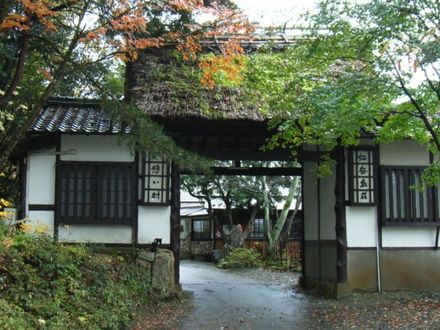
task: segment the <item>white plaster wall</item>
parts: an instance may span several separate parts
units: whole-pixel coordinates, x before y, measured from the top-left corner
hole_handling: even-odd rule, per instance
[[[32,153],[28,155],[27,172],[27,204],[44,204],[53,205],[55,202],[55,163],[56,161],[55,150],[48,150],[46,151],[42,151],[38,153]]]
[[[66,161],[98,161],[107,162],[111,161],[116,162],[130,162],[134,160],[134,154],[130,151],[129,147],[120,143],[120,137],[116,136],[108,135],[61,135],[61,160]]]
[[[60,242],[92,243],[109,243],[128,244],[132,243],[132,228],[129,226],[107,225],[109,226],[89,225],[74,225],[66,226],[60,225],[58,231],[58,238]]]
[[[143,244],[152,243],[155,238],[162,238],[162,244],[170,244],[170,232],[171,234],[170,222],[171,208],[168,206],[140,206],[138,209],[138,243]]]
[[[310,162],[304,162],[303,167],[303,176],[304,184],[303,182],[304,192],[304,234],[305,240],[318,240],[318,221],[317,212],[318,208],[317,199],[317,186],[316,167],[316,163]]]
[[[422,146],[416,142],[408,140],[404,141],[388,143],[380,143],[380,164],[383,165],[408,166],[425,166],[429,165],[429,154],[427,150]]]
[[[384,227],[382,230],[382,247],[435,247],[436,229],[433,227],[402,227]]]
[[[353,206],[351,207],[346,207],[346,215],[347,237],[347,247],[376,247],[376,207],[366,206]]]
[[[321,239],[326,240],[334,240],[336,237],[336,233],[335,228],[336,224],[335,205],[336,202],[334,190],[335,188],[335,168],[332,169],[332,174],[324,177],[320,179],[320,207],[321,211],[320,232]]]
[[[29,211],[28,213],[28,217],[32,226],[37,226],[41,225],[46,227],[47,229],[47,234],[53,237],[54,233],[54,211]]]

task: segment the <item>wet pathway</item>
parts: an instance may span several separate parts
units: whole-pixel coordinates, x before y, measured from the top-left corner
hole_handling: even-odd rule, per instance
[[[194,292],[193,303],[194,307],[190,315],[181,322],[181,329],[256,329],[303,329],[304,317],[307,302],[307,298],[292,288],[292,283],[282,284],[276,281],[259,276],[252,278],[241,276],[237,273],[217,269],[214,265],[206,263],[193,261],[181,261],[181,282],[184,290]]]

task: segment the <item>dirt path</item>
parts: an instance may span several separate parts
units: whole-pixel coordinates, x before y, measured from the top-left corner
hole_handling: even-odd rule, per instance
[[[284,275],[282,280],[276,279],[267,271],[267,275],[257,274],[258,270],[254,270],[254,276],[244,275],[239,272],[231,272],[220,270],[209,264],[191,261],[182,261],[181,266],[181,281],[183,289],[194,292],[193,311],[182,321],[180,329],[200,329],[298,329],[304,324],[305,304],[306,297],[292,289],[293,280],[289,284]],[[268,281],[264,280],[264,276],[269,276]]]

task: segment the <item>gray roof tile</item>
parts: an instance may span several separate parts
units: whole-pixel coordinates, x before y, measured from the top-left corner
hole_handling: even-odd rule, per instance
[[[55,98],[48,101],[32,124],[29,129],[30,132],[57,132],[64,133],[107,134],[128,133],[130,128],[112,119],[110,113],[102,109],[96,100],[82,100],[66,98]]]

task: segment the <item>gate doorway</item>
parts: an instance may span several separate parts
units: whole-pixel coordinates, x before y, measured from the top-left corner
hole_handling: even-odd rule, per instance
[[[182,174],[181,179],[181,196],[180,259],[200,259],[217,261],[226,253],[235,248],[241,247],[254,250],[266,260],[270,258],[273,266],[282,269],[300,269],[302,235],[301,184],[300,167],[293,163],[279,162],[260,162],[222,161],[212,170],[222,175],[194,175]]]

